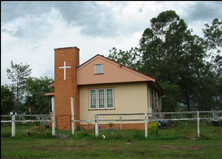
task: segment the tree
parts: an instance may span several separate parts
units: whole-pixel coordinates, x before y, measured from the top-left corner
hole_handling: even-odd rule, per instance
[[[1,88],[1,115],[5,115],[8,114],[13,111],[15,103],[14,100],[14,95],[12,91],[11,92],[7,85],[2,85]]]
[[[208,52],[208,56],[210,57],[212,62],[215,64],[215,68],[218,73],[222,74],[222,21],[221,21],[217,18],[215,18],[212,22],[212,24],[211,25],[207,24],[209,23],[205,24],[205,27],[207,28],[203,29],[205,44],[206,51]]]
[[[161,81],[159,82],[161,86],[164,91],[165,94],[164,98],[162,98],[163,111],[166,112],[173,112],[179,110],[181,110],[181,108],[178,103],[179,102],[177,102],[180,96],[180,87],[178,85],[170,84],[170,82],[168,81]]]
[[[204,36],[204,40],[206,40],[206,43],[205,44],[207,48],[209,51],[212,50],[216,49],[217,50],[213,53],[222,53],[222,21],[221,21],[217,18],[215,18],[212,22],[212,24],[211,25],[207,24],[209,23],[205,24],[205,27],[207,28],[203,29]],[[212,52],[209,53],[212,54]]]
[[[215,87],[214,87],[213,91],[214,93],[213,98],[214,98],[213,102],[214,104],[213,108],[216,109],[216,108],[221,109],[222,107],[222,82],[221,84],[222,78],[222,21],[217,18],[215,18],[212,22],[211,24],[205,24],[205,28],[203,29],[204,37],[205,42],[204,45],[208,54],[208,57],[210,57],[213,70],[216,74],[217,75],[213,78],[215,79],[213,83]]]
[[[50,101],[50,97],[45,95],[46,92],[52,92],[54,88],[50,87],[51,88],[47,87],[52,83],[53,83],[53,80],[47,77],[41,77],[39,78],[29,78],[27,81],[27,93],[25,102],[26,110],[27,110],[30,105],[31,107],[32,114],[41,114],[49,113],[50,107],[51,106]]]
[[[141,56],[138,52],[138,48],[131,48],[131,49],[127,51],[119,50],[119,53],[115,47],[114,46],[110,51],[109,49],[110,55],[109,53],[108,58],[113,60],[125,66],[129,67],[138,71],[140,70],[141,66],[140,62],[139,62],[141,58]]]
[[[8,78],[11,79],[12,83],[11,85],[10,83],[10,88],[13,93],[14,93],[15,97],[15,110],[16,112],[20,110],[21,109],[23,105],[22,104],[24,101],[24,96],[26,88],[26,80],[30,77],[31,71],[33,69],[28,68],[31,66],[27,64],[23,65],[22,63],[18,64],[14,64],[12,60],[11,62],[11,69],[8,69],[6,70]]]
[[[159,81],[161,81],[161,85],[167,97],[163,98],[163,109],[165,106],[165,111],[170,111],[177,110],[178,105],[186,106],[188,111],[193,110],[210,110],[222,104],[222,66],[222,58],[221,54],[222,42],[222,22],[217,19],[214,19],[211,27],[208,23],[204,26],[208,27],[202,31],[204,31],[204,39],[196,35],[192,35],[192,29],[188,29],[188,27],[184,20],[179,17],[174,10],[169,10],[160,13],[158,16],[151,19],[151,28],[147,28],[145,29],[139,42],[139,47],[135,49],[131,49],[130,51],[125,51],[114,49],[108,57],[109,57],[136,70],[153,77]],[[209,61],[208,57],[213,59]]]
[[[204,66],[204,61],[203,59],[205,56],[204,48],[202,46],[202,40],[200,37],[191,34],[191,30],[188,29],[187,24],[174,11],[171,10],[160,13],[156,18],[151,18],[151,28],[146,28],[140,40],[140,49],[143,55],[142,57],[143,69],[142,67],[143,72],[149,72],[155,78],[159,80],[166,81],[170,81],[171,84],[175,85],[180,86],[180,97],[179,102],[186,104],[189,110],[191,110],[191,99],[195,86],[196,71],[200,69]]]

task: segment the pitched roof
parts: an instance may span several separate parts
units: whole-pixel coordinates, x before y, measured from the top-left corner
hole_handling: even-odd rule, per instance
[[[102,55],[97,54],[93,57],[87,61],[77,67],[77,84],[79,85],[100,84],[117,83],[132,82],[147,82],[161,94],[159,95],[164,95],[164,93],[161,87],[156,79],[139,72],[129,67],[123,65]],[[108,68],[107,72],[104,72],[104,74],[95,75],[94,70],[94,64],[100,64],[101,62],[106,65],[103,69]],[[50,87],[54,87],[54,83],[53,83],[48,86]],[[46,94],[49,95],[53,95],[51,94]]]
[[[78,85],[99,84],[118,83],[133,82],[148,82],[163,95],[164,94],[162,89],[156,79],[139,72],[129,67],[122,65],[115,61],[105,57],[102,55],[97,54],[93,57],[81,65],[77,68],[77,83]],[[99,75],[95,74],[94,67],[95,64],[103,64],[104,73]]]

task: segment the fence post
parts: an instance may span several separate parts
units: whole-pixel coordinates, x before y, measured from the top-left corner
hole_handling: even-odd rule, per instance
[[[197,137],[200,137],[200,124],[199,111],[197,111]]]
[[[95,136],[98,137],[99,135],[99,126],[98,115],[96,113],[95,118]]]
[[[145,113],[145,136],[147,139],[147,113]]]
[[[72,129],[72,135],[74,135],[75,131],[75,122],[74,109],[74,99],[72,95],[71,100],[71,116],[72,114],[71,119],[71,121],[72,125],[71,123]]]
[[[12,125],[11,130],[11,134],[13,138],[15,135],[15,115],[12,115],[12,118],[11,127]]]
[[[55,115],[54,102],[54,97],[51,98],[52,108],[52,135],[55,136]]]

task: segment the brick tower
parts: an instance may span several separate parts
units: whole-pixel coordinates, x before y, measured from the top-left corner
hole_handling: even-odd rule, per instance
[[[79,120],[80,118],[79,113],[80,115],[79,104],[79,92],[77,84],[77,68],[79,65],[79,49],[76,47],[69,47],[65,48],[60,48],[54,49],[55,51],[55,77],[54,86],[55,108],[56,128],[61,129],[70,130],[71,128],[71,101],[70,99],[73,95],[74,99],[74,104],[75,120]],[[77,128],[79,123],[75,123],[75,128]]]

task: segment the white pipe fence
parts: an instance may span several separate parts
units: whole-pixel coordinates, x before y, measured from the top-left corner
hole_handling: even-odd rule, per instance
[[[95,136],[98,137],[99,135],[99,122],[120,122],[120,125],[123,121],[127,122],[136,121],[144,121],[145,123],[145,136],[147,139],[148,133],[148,128],[147,123],[148,123],[152,121],[179,121],[183,120],[188,121],[196,120],[197,122],[197,137],[200,137],[200,120],[205,119],[211,119],[210,115],[209,114],[212,113],[222,113],[222,111],[220,110],[218,111],[198,111],[180,112],[168,112],[150,113],[137,113],[119,114],[96,114],[95,117]],[[151,116],[156,115],[162,115],[160,116],[167,115],[184,115],[186,114],[190,114],[195,116],[196,114],[196,117],[184,118],[165,118],[159,119],[155,118],[151,118]],[[123,118],[121,117],[126,115],[144,115],[144,119],[125,119],[127,120],[121,119]],[[103,119],[105,120],[99,119],[99,116],[120,116],[119,119],[111,119],[113,120],[107,119]],[[200,117],[200,114],[208,114],[208,115],[208,117]]]
[[[25,123],[29,122],[33,123],[34,122],[51,122],[52,124],[52,136],[55,136],[55,108],[54,97],[52,97],[51,100],[52,111],[50,115],[42,114],[30,115],[32,114],[27,115],[23,114],[15,115],[1,115],[1,118],[6,117],[11,117],[11,120],[1,120],[1,123],[10,123],[11,121],[11,134],[13,138],[15,135],[15,129],[16,131],[15,126],[16,126],[15,123],[19,123],[20,122],[22,123],[27,122]],[[24,120],[24,117],[35,117],[37,118],[34,120]],[[23,120],[16,120],[17,115],[20,119],[21,118],[23,117]],[[44,117],[45,117],[47,118],[44,119],[40,119]]]
[[[196,120],[197,122],[197,137],[200,137],[200,120],[206,119],[211,119],[210,114],[215,113],[222,113],[222,110],[216,111],[199,111],[179,112],[169,112],[149,113],[131,113],[111,114],[96,114],[95,116],[95,120],[74,120],[74,102],[72,97],[71,99],[71,106],[72,104],[71,111],[72,112],[71,119],[71,125],[72,135],[74,135],[75,131],[75,122],[91,122],[89,123],[95,122],[95,136],[98,137],[99,135],[99,123],[102,122],[119,122],[121,130],[122,128],[122,123],[125,122],[136,122],[141,121],[139,122],[144,122],[145,126],[145,136],[147,139],[148,135],[148,123],[154,121],[179,121],[183,120],[188,121]],[[51,122],[52,124],[52,134],[54,137],[55,133],[55,121],[54,106],[52,110],[52,114],[48,115],[41,114],[37,115],[1,115],[1,118],[5,117],[9,117],[12,119],[10,120],[1,120],[1,123],[11,123],[11,133],[12,137],[14,137],[16,133],[15,131],[16,123],[32,122]],[[143,119],[123,119],[123,116],[136,116],[134,115],[139,115],[143,116]],[[178,115],[180,116],[188,114],[192,115],[191,117],[187,118],[182,117],[172,118],[168,118],[165,116],[170,115]],[[16,117],[35,117],[38,119],[34,120],[24,120],[18,119],[17,121]],[[100,119],[101,116],[119,116],[119,119]],[[160,116],[164,116],[165,118],[160,119],[151,117],[156,115]],[[52,98],[52,105],[54,105],[54,98]],[[40,119],[43,117],[47,117],[49,119]]]
[[[51,121],[52,125],[52,134],[54,137],[55,133],[55,125],[54,118],[55,118],[53,113],[50,115],[41,114],[31,115],[25,115],[21,114],[15,115],[1,115],[1,118],[5,118],[7,117],[12,119],[10,120],[1,120],[1,123],[11,123],[11,136],[14,137],[16,133],[16,123],[33,123],[38,122],[43,123],[45,122],[50,123]],[[36,119],[31,120],[27,120],[23,117],[36,117]],[[43,119],[41,118],[46,118],[44,119]],[[20,119],[15,119],[18,118]],[[45,119],[47,118],[49,119]],[[24,119],[21,119],[22,118]]]

